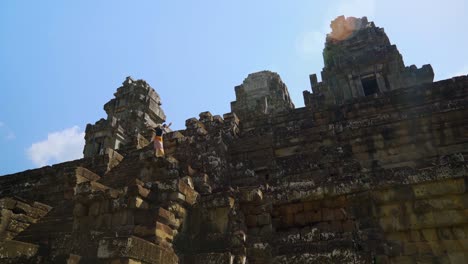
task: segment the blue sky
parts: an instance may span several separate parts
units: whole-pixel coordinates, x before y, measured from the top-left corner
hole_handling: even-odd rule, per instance
[[[308,74],[319,73],[324,64],[321,53],[330,21],[338,15],[355,16],[367,16],[386,31],[392,43],[397,45],[407,65],[432,64],[437,80],[468,73],[467,3],[463,0],[421,1],[336,0],[332,1],[255,1],[251,0],[225,1],[83,1],[36,1],[2,0],[0,4],[0,175],[12,173],[81,157],[84,129],[87,123],[93,123],[106,115],[102,108],[127,76],[146,80],[160,94],[168,121],[172,121],[174,129],[183,129],[186,119],[197,116],[202,110],[221,115],[230,111],[230,102],[235,99],[234,89],[249,73],[267,69],[278,72],[287,86],[297,108],[303,106],[302,91],[309,90]]]

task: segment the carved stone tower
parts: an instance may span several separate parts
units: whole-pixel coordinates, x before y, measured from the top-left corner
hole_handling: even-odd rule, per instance
[[[250,74],[248,76],[241,85],[235,87],[236,101],[231,102],[231,109],[239,118],[242,121],[248,120],[255,116],[275,113],[287,110],[294,109],[294,105],[291,101],[287,87],[282,81],[278,74],[270,71],[263,71]]]
[[[316,73],[310,76],[311,85],[314,96],[324,96],[324,105],[331,105],[340,104],[354,98],[368,96],[424,83],[431,83],[434,77],[433,68],[429,65],[424,65],[419,69],[414,65],[406,67],[396,46],[391,44],[383,28],[376,27],[373,22],[368,22],[367,17],[359,18],[340,16],[330,23],[332,32],[327,35],[323,56],[324,60],[324,67],[321,73],[322,81],[318,83]],[[305,106],[311,105],[311,92],[304,92]]]
[[[141,147],[143,145],[142,141],[148,141],[149,137],[147,129],[147,126],[154,126],[165,121],[165,115],[160,106],[161,102],[159,95],[143,80],[134,80],[130,77],[127,77],[122,86],[118,88],[114,98],[104,105],[104,109],[108,115],[106,119],[102,119],[98,121],[93,125],[87,124],[85,138],[86,142],[83,153],[85,157],[91,157],[97,155],[103,154],[107,148],[115,150],[120,149],[133,149]]]

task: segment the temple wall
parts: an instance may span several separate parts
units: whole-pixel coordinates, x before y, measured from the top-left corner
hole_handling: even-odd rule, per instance
[[[205,230],[204,240],[186,263],[211,263],[208,259],[220,259],[234,252],[231,244],[220,243],[233,230],[220,219],[229,219],[234,214],[243,216],[242,223],[246,236],[242,246],[249,263],[308,263],[312,262],[337,263],[425,263],[429,261],[449,261],[446,263],[464,263],[466,248],[465,229],[467,217],[466,188],[467,175],[466,170],[467,141],[466,134],[466,101],[468,77],[461,77],[426,85],[422,85],[403,90],[396,90],[379,97],[357,99],[349,104],[321,109],[302,108],[286,113],[239,123],[240,131],[237,137],[227,145],[228,167],[238,169],[226,175],[232,185],[238,187],[235,205],[212,210],[218,220],[202,221],[205,225],[211,221],[215,222],[214,226],[223,227]],[[256,201],[243,201],[242,194],[257,189],[262,195]],[[205,194],[206,199],[223,191],[215,188],[212,194]],[[200,216],[194,215],[195,221],[201,221]],[[430,232],[433,237],[423,237]],[[172,152],[177,153],[176,145]]]
[[[127,77],[109,102],[103,105],[108,117],[87,126],[83,159],[63,163],[0,177],[0,263],[56,263],[79,264],[87,263],[196,264],[408,263],[468,263],[468,76],[457,77],[433,83],[434,72],[430,65],[406,66],[396,46],[391,43],[384,30],[366,19],[340,16],[330,24],[332,31],[326,37],[321,83],[315,74],[310,76],[312,92],[304,91],[305,107],[295,109],[286,85],[277,73],[265,71],[250,74],[235,90],[236,100],[231,103],[231,112],[220,116],[205,112],[186,121],[186,129],[164,134],[165,157],[156,157],[152,143],[153,129],[166,120],[159,96],[146,81]]]

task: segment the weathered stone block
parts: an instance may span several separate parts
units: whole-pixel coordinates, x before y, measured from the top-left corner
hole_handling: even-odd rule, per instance
[[[450,226],[457,225],[465,223],[468,223],[468,209],[466,210],[456,210],[438,211],[433,213],[434,217],[435,224],[438,226]]]
[[[438,182],[414,185],[412,188],[415,196],[418,199],[436,196],[447,194],[455,194],[464,193],[466,190],[464,179],[456,179]]]
[[[159,222],[156,222],[155,235],[161,239],[165,240],[169,242],[172,242],[174,236],[174,232],[173,229],[166,225]]]
[[[73,254],[72,255],[71,253],[67,259],[67,264],[79,264],[81,259],[81,256]]]
[[[352,232],[356,230],[356,225],[354,221],[352,220],[345,220],[341,223],[343,230],[343,232]]]
[[[400,186],[402,187],[398,187],[391,189],[379,191],[372,191],[371,194],[372,199],[377,203],[380,204],[388,203],[393,202],[406,201],[414,199],[414,194],[412,188],[409,186]]]
[[[412,257],[408,256],[401,256],[397,257],[391,258],[391,263],[400,264],[414,264],[415,262]]]
[[[447,252],[462,252],[464,251],[463,247],[460,242],[461,241],[455,240],[442,240],[441,242],[447,250]]]
[[[429,199],[419,200],[414,201],[414,208],[415,212],[426,212],[430,210],[436,210],[459,209],[463,209],[467,208],[464,204],[464,203],[461,196],[445,196],[441,197]]]
[[[185,208],[179,204],[172,201],[168,207],[169,211],[175,215],[175,217],[182,219],[185,218],[187,212]]]
[[[37,219],[27,215],[23,214],[11,214],[11,219],[17,220],[17,221],[25,223],[36,223],[37,221]]]
[[[322,221],[322,210],[317,210],[313,211],[307,212],[304,214],[307,222],[310,223],[318,222]]]
[[[34,256],[35,256],[38,250],[38,246],[33,244],[18,241],[12,240],[8,240],[10,241],[4,241],[0,243],[0,262],[5,261],[6,263],[10,263],[7,259],[21,258],[30,259]]]
[[[437,230],[433,228],[425,228],[427,229],[422,229],[421,232],[423,236],[423,238],[427,241],[437,241],[438,239],[438,237]]]
[[[170,192],[169,198],[172,202],[173,201],[180,203],[184,203],[186,202],[186,198],[185,195],[179,192],[172,192],[171,194]]]
[[[347,218],[347,216],[346,212],[344,208],[338,208],[340,209],[335,209],[333,210],[334,214],[334,219],[337,220],[343,220]]]
[[[310,211],[314,211],[320,208],[320,203],[316,202],[305,202],[303,205],[304,211],[306,212]]]
[[[92,216],[96,216],[99,215],[100,211],[100,202],[98,201],[94,202],[93,202],[89,208],[88,213],[88,215]]]
[[[425,242],[416,242],[415,244],[418,250],[418,254],[421,255],[427,255],[432,253],[432,250],[429,243]]]
[[[333,208],[343,208],[347,206],[347,201],[346,196],[338,196],[336,197],[332,197],[334,198],[324,200],[322,203],[324,207]]]
[[[429,241],[428,244],[430,245],[432,253],[437,256],[443,255],[446,251],[446,250],[442,243],[439,242],[441,241]]]
[[[338,222],[336,219],[335,221],[331,221],[330,224],[330,229],[332,232],[341,233],[343,232],[342,222],[338,220]]]
[[[420,230],[411,230],[408,232],[409,236],[409,241],[413,242],[417,242],[422,241],[424,240],[424,236],[423,238],[421,231],[420,233]]]
[[[123,226],[129,224],[133,224],[133,216],[129,214],[127,210],[122,210],[120,211],[114,212],[112,215],[112,226],[114,227]]]
[[[262,226],[259,231],[259,235],[262,236],[271,236],[269,235],[273,234],[274,229],[272,224],[269,224]]]
[[[399,230],[417,229],[428,228],[434,227],[437,226],[437,221],[438,216],[431,212],[427,213],[421,214],[409,214],[405,217],[401,217],[399,221]]]
[[[299,147],[295,146],[294,147],[290,147],[278,149],[275,149],[275,156],[278,158],[286,157],[290,156],[295,155],[298,153],[299,149]]]
[[[146,201],[139,197],[129,197],[128,200],[127,204],[129,208],[136,208],[143,209],[147,209],[149,208],[149,204]]]
[[[397,203],[395,204],[387,204],[376,207],[376,211],[378,216],[385,217],[399,217],[404,211],[402,207],[404,205]]]
[[[465,254],[460,252],[458,253],[449,253],[448,256],[450,260],[450,263],[460,263],[460,264],[464,263],[468,263],[468,256]]]
[[[257,221],[258,225],[262,226],[263,225],[267,225],[271,224],[271,215],[269,214],[261,214],[257,216]]]
[[[294,221],[295,225],[299,226],[303,226],[307,223],[307,219],[306,218],[305,213],[298,213],[294,215]]]
[[[100,179],[100,176],[83,167],[77,167],[75,170],[76,179],[76,183],[78,184],[83,182],[92,181],[96,181]]]
[[[78,203],[76,203],[74,208],[73,209],[73,215],[79,217],[84,216],[88,214],[88,208],[82,204]]]
[[[175,215],[171,212],[161,207],[159,207],[156,212],[157,217],[155,218],[159,221],[173,228],[178,228],[179,222],[175,217]]]
[[[452,233],[450,228],[438,228],[437,230],[438,236],[440,240],[449,240],[454,239],[454,237]]]
[[[228,252],[224,253],[210,253],[198,254],[192,257],[190,257],[191,261],[191,263],[198,264],[232,264],[233,262],[233,256]]]
[[[178,258],[172,250],[164,248],[145,240],[133,236],[126,238],[106,238],[99,241],[99,245],[97,255],[98,258],[103,260],[122,259],[129,258],[146,263],[157,264],[163,263],[172,264],[178,263]]]
[[[111,229],[112,227],[112,214],[108,213],[104,214],[102,214],[96,217],[94,221],[94,226],[100,229]]]
[[[463,240],[458,240],[463,248],[465,252],[466,251],[468,250],[468,239],[461,239]]]
[[[104,214],[112,212],[111,211],[111,200],[105,199],[100,202],[100,214]]]
[[[380,218],[379,220],[379,224],[384,231],[387,232],[392,232],[401,230],[405,230],[404,229],[399,222],[400,221],[396,218],[392,217],[387,217],[383,218]]]
[[[16,207],[16,200],[13,199],[9,197],[4,198],[0,199],[0,209],[5,209],[10,210]]]
[[[335,214],[333,209],[326,208],[322,208],[322,219],[325,221],[330,221],[335,220]]]
[[[6,229],[7,230],[17,233],[21,232],[22,231],[29,226],[29,223],[25,223],[20,221],[14,220],[16,219],[11,218],[8,225]]]
[[[303,204],[301,203],[297,203],[293,204],[281,205],[280,210],[283,215],[285,214],[289,214],[293,215],[302,211],[303,211]]]
[[[257,217],[254,215],[247,215],[245,218],[245,222],[248,227],[255,227],[257,224]]]
[[[461,240],[467,238],[468,238],[468,236],[466,232],[467,230],[464,229],[459,227],[453,227],[452,226],[451,231],[455,239]]]
[[[197,200],[198,194],[194,189],[184,182],[183,181],[179,181],[178,185],[179,187],[179,191],[185,196],[185,200],[189,205],[193,205],[196,201]]]
[[[261,190],[257,189],[250,190],[246,189],[248,190],[242,190],[241,193],[240,201],[246,203],[258,203],[262,201],[263,199],[263,194]]]
[[[129,186],[128,190],[128,194],[133,195],[131,196],[136,196],[138,195],[142,197],[143,198],[149,198],[151,191],[138,184],[134,184],[136,185]]]
[[[134,236],[135,235],[142,238],[150,237],[154,236],[155,232],[155,228],[153,227],[137,225],[133,229]]]

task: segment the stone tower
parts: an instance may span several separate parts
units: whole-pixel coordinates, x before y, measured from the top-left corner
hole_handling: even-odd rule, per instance
[[[251,119],[253,117],[276,113],[287,110],[294,109],[294,105],[291,100],[287,87],[283,82],[278,74],[270,71],[262,71],[254,73],[248,75],[241,85],[235,87],[236,101],[231,102],[231,110],[243,121]]]
[[[321,73],[322,82],[318,82],[316,74],[309,75],[314,96],[324,96],[324,105],[337,105],[358,97],[369,96],[411,86],[432,82],[434,77],[433,68],[429,65],[424,65],[419,69],[414,65],[406,67],[396,46],[391,44],[383,28],[376,27],[373,22],[368,22],[366,17],[360,18],[340,16],[331,22],[332,32],[327,35],[323,56],[324,60],[324,67]],[[304,92],[305,106],[310,105],[311,92]]]
[[[104,109],[107,114],[107,119],[102,119],[98,121],[93,125],[87,124],[85,138],[86,142],[83,153],[85,157],[91,157],[97,155],[103,154],[107,148],[115,150],[120,149],[132,149],[139,148],[143,145],[142,141],[147,142],[149,138],[147,126],[154,126],[165,121],[165,115],[160,106],[161,102],[159,95],[143,80],[134,80],[128,76],[121,86],[114,95],[115,97],[104,105]]]

